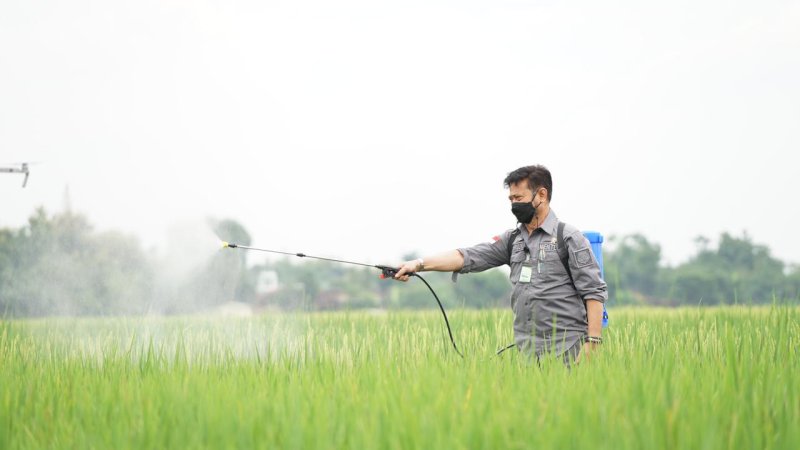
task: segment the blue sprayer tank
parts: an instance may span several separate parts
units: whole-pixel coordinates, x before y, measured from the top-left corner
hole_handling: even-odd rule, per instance
[[[592,231],[587,231],[583,233],[590,243],[592,251],[599,265],[601,273],[601,276],[604,280],[604,270],[602,250],[603,237],[601,233]],[[608,315],[604,303],[603,309],[602,327],[608,327]]]

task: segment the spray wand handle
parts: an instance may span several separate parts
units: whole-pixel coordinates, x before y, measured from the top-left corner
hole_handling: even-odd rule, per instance
[[[394,277],[400,269],[394,267],[379,265],[375,265],[376,268],[381,269],[382,273],[380,277],[382,279],[389,279]],[[416,272],[407,272],[406,275],[411,276],[416,276]]]

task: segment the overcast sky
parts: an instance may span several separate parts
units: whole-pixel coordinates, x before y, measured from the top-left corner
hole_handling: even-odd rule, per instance
[[[73,209],[86,213],[99,230],[118,229],[138,235],[146,246],[164,248],[169,227],[209,217],[238,219],[250,232],[257,246],[375,262],[394,262],[405,252],[434,253],[483,241],[515,224],[501,180],[518,166],[540,163],[550,168],[554,176],[553,209],[563,221],[610,236],[638,232],[661,244],[666,263],[684,262],[694,251],[694,236],[747,232],[784,261],[800,263],[798,151],[800,147],[800,1],[505,1],[501,0],[307,1],[100,0],[92,1],[0,1],[0,164],[36,160],[27,189],[20,189],[22,176],[0,174],[0,227],[21,227],[37,205],[59,211],[68,185]]]

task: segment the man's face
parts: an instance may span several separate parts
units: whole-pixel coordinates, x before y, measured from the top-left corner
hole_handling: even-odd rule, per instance
[[[529,188],[527,180],[524,180],[517,183],[511,184],[509,187],[509,197],[510,202],[531,202],[533,198],[533,194],[531,189]]]

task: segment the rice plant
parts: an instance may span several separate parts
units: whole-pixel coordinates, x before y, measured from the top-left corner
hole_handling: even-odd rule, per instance
[[[15,320],[0,321],[0,449],[71,448],[351,448],[355,449],[390,448],[571,448],[618,449],[733,448],[800,449],[800,389],[799,372],[800,312],[795,306],[749,307],[614,310],[612,326],[605,330],[603,350],[569,370],[556,360],[533,361],[512,350],[495,357],[494,350],[512,341],[510,311],[453,311],[451,317],[457,342],[467,356],[463,359],[453,352],[437,312],[364,312],[280,314],[246,318],[184,317]]]

